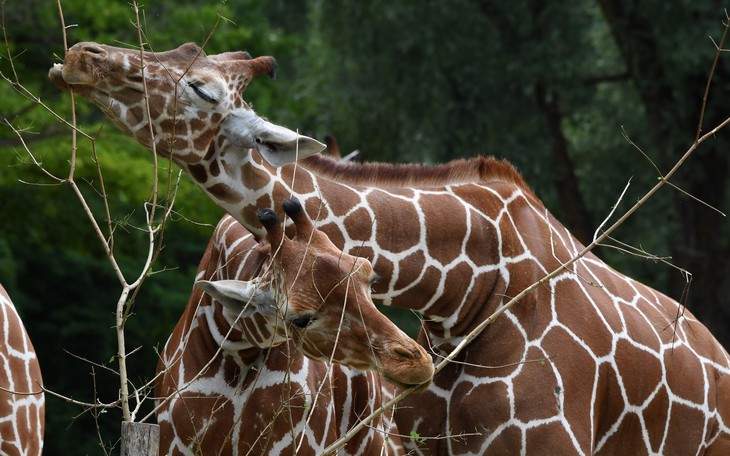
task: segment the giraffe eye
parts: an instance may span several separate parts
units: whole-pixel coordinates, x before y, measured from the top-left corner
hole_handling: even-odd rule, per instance
[[[199,87],[198,87],[197,83],[191,82],[187,85],[195,92],[195,94],[205,101],[210,103],[213,104],[217,104],[218,101],[213,97],[212,97],[206,93]]]
[[[312,315],[306,314],[301,316],[293,318],[291,321],[291,324],[296,327],[302,329],[306,327],[314,320]]]

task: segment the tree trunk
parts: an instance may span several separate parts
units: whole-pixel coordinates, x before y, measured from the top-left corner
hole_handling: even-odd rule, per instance
[[[128,422],[124,421],[121,427],[121,456],[158,456],[159,452],[159,426],[155,424]]]

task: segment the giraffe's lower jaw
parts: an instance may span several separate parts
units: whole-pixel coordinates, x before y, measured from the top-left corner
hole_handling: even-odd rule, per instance
[[[431,379],[423,383],[417,384],[411,384],[400,382],[384,374],[383,373],[383,377],[389,382],[399,389],[406,389],[413,388],[414,392],[418,392],[422,391],[427,388],[431,383]]]

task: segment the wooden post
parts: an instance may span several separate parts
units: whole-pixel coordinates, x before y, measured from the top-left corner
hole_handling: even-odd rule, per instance
[[[123,421],[121,429],[121,456],[159,456],[159,426],[155,424],[140,423]]]

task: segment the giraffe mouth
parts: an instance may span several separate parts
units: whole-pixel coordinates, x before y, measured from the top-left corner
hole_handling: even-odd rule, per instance
[[[406,383],[396,380],[388,375],[382,374],[384,379],[395,386],[400,389],[405,389],[414,388],[414,392],[420,392],[427,388],[431,384],[432,378],[422,383],[413,383],[415,384]]]
[[[71,84],[65,81],[63,77],[63,64],[59,63],[55,63],[49,71],[48,76],[52,83],[65,92],[69,92],[73,90]]]

